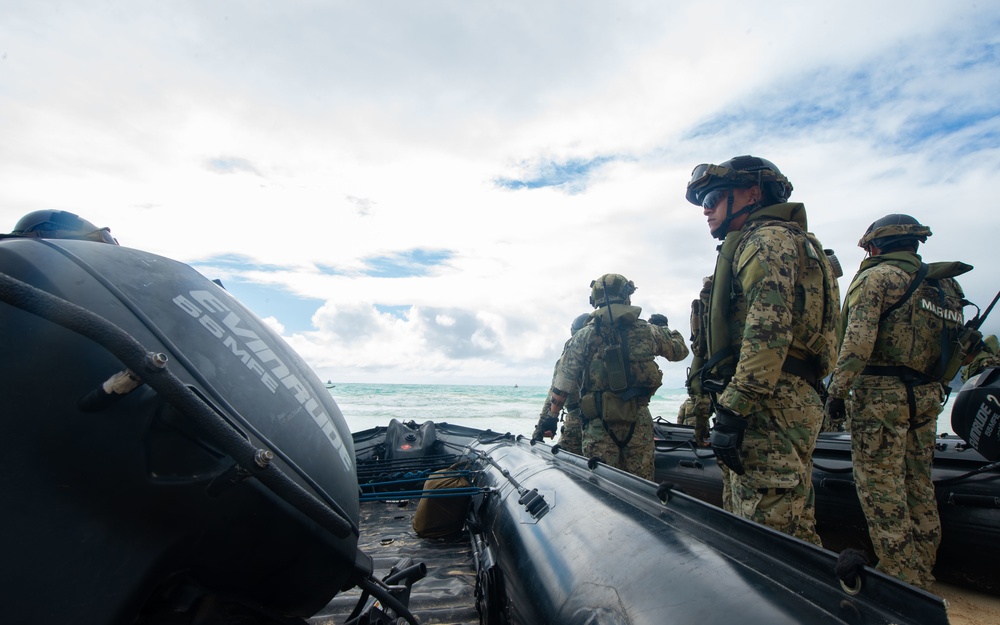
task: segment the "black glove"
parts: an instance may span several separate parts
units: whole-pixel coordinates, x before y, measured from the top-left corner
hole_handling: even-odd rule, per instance
[[[550,438],[554,437],[554,435],[558,428],[558,418],[550,415],[546,415],[541,417],[532,435],[532,441],[542,441],[546,435]]]
[[[828,397],[824,409],[825,417],[830,427],[836,430],[841,430],[846,416],[846,411],[845,400],[841,398]]]
[[[739,475],[743,475],[745,471],[739,456],[739,451],[742,445],[745,431],[748,425],[748,420],[734,411],[722,406],[716,406],[716,414],[715,427],[711,430],[710,442],[717,459]]]
[[[661,314],[655,313],[649,316],[649,323],[653,325],[661,326],[665,327],[668,326],[668,321],[667,317]]]

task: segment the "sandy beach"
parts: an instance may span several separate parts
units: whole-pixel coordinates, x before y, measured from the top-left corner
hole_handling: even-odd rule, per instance
[[[1000,597],[945,583],[936,582],[933,587],[933,592],[946,600],[948,617],[951,625],[995,625],[1000,622]]]

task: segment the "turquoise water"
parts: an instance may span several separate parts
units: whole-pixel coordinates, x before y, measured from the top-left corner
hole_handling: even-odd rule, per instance
[[[418,385],[335,383],[335,387],[329,390],[340,408],[351,430],[356,431],[387,424],[391,418],[421,423],[429,420],[517,434],[531,435],[546,398],[548,387],[532,386]],[[685,388],[675,389],[660,389],[651,402],[651,414],[673,418],[686,397]]]
[[[530,435],[538,419],[548,387],[528,386],[426,385],[337,383],[329,391],[339,406],[352,432],[388,424],[391,418],[421,423],[429,420],[517,434]],[[679,408],[686,397],[686,390],[660,388],[650,403],[651,414],[674,421]],[[950,420],[951,408],[957,393],[953,393],[938,421],[938,433],[952,431]]]

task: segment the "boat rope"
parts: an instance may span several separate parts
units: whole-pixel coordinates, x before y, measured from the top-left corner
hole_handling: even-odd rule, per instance
[[[987,471],[994,470],[1000,468],[1000,461],[983,466],[959,476],[934,481],[934,485],[945,485],[964,480]]]
[[[413,500],[418,499],[426,499],[467,496],[472,496],[490,492],[490,488],[476,487],[460,487],[456,488],[429,490],[388,491],[365,493],[361,493],[359,497],[359,501],[393,501],[405,499]]]

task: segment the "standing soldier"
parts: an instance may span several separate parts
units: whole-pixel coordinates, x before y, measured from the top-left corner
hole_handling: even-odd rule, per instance
[[[672,361],[683,360],[689,353],[680,332],[669,330],[667,318],[662,315],[651,315],[649,322],[638,318],[642,308],[630,305],[630,296],[635,290],[635,284],[619,274],[606,274],[591,283],[591,305],[597,309],[591,316],[593,320],[572,337],[555,369],[552,388],[550,415],[555,416],[572,393],[579,390],[583,435],[583,455],[598,458],[608,464],[649,480],[654,477],[653,421],[648,408],[649,400],[662,383],[662,373],[654,360],[657,355]]]
[[[709,421],[712,411],[710,398],[703,390],[701,384],[701,371],[708,357],[705,333],[706,317],[712,285],[712,277],[708,276],[703,279],[703,286],[698,299],[692,300],[690,322],[691,334],[690,338],[692,361],[685,383],[689,395],[678,412],[678,423],[682,425],[690,425],[695,427],[694,439],[697,445],[704,446],[709,435]]]
[[[927,590],[934,581],[932,570],[942,534],[931,474],[937,421],[945,397],[942,381],[950,381],[949,361],[961,361],[965,354],[942,353],[959,337],[963,323],[964,293],[955,278],[973,267],[959,262],[924,264],[916,249],[933,233],[910,215],[890,214],[872,223],[858,244],[869,254],[850,285],[843,314],[844,336],[835,370],[830,383],[826,414],[834,423],[847,417],[845,402],[850,393],[850,422],[854,477],[880,570]]]
[[[989,368],[1000,367],[1000,341],[996,335],[989,335],[983,339],[982,349],[967,366],[962,369],[961,376],[963,383],[968,381],[972,377]]]
[[[582,454],[582,429],[580,417],[579,398],[579,390],[577,390],[568,397],[564,407],[563,418],[563,425],[560,431],[559,447],[579,455]],[[531,440],[536,441],[554,437],[558,424],[558,419],[550,415],[551,401],[551,395],[547,395]],[[590,320],[590,313],[583,313],[573,320],[571,327],[571,338]],[[563,348],[563,354],[570,342],[568,339]]]
[[[686,382],[688,397],[682,405],[678,415],[678,424],[694,425],[694,441],[697,446],[709,446],[709,422],[713,409],[710,396],[703,390],[701,383],[701,372],[708,357],[705,330],[707,323],[707,314],[713,279],[711,275],[703,279],[703,286],[698,299],[693,300],[690,322],[692,363],[688,371]],[[716,464],[722,473],[722,508],[728,511],[733,512],[730,469],[722,462]]]
[[[705,164],[695,167],[685,195],[689,202],[702,207],[712,235],[721,241],[709,301],[706,334],[709,357],[702,370],[702,384],[713,396],[717,418],[710,439],[718,460],[732,469],[731,478],[733,513],[820,545],[815,528],[812,454],[823,420],[823,405],[817,390],[823,377],[832,369],[836,354],[839,293],[835,272],[817,238],[808,232],[805,206],[787,201],[793,186],[773,163],[758,157],[740,156],[718,165]]]

